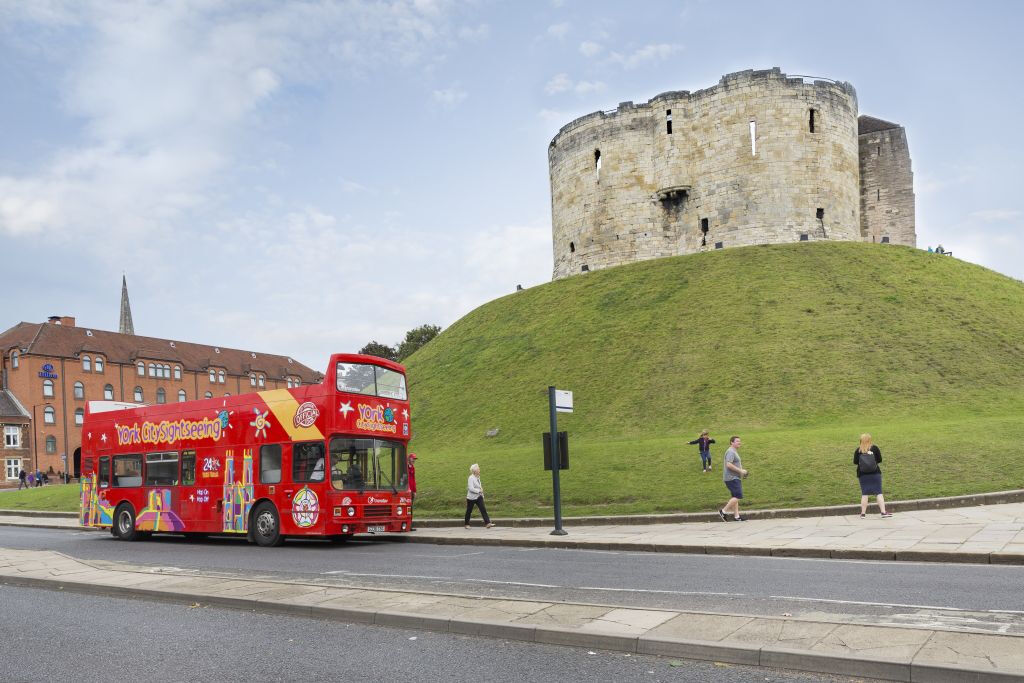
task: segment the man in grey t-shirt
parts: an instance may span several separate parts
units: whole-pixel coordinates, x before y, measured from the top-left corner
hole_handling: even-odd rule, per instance
[[[727,513],[732,513],[734,521],[747,521],[739,513],[739,500],[743,498],[742,485],[742,478],[746,478],[747,470],[743,469],[739,452],[741,441],[740,437],[734,436],[730,440],[730,446],[725,453],[723,471],[723,480],[731,495],[730,500],[718,511],[724,521],[731,521]]]

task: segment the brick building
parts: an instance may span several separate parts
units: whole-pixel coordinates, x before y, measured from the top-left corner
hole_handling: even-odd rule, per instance
[[[52,317],[45,323],[20,323],[0,334],[0,420],[5,432],[5,479],[10,482],[13,467],[35,468],[56,473],[67,470],[75,477],[80,470],[81,425],[87,400],[112,400],[152,404],[226,396],[319,382],[322,374],[288,357],[136,335],[131,333],[130,311],[125,325],[126,290],[123,294],[121,333],[76,327],[74,317]],[[15,445],[7,446],[8,430]],[[14,427],[20,427],[20,436],[14,437]]]

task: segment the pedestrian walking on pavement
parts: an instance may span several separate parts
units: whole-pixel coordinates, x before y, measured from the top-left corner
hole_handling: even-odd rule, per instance
[[[704,429],[701,433],[698,439],[688,442],[688,445],[698,445],[704,473],[712,470],[712,462],[710,452],[710,444],[714,444],[715,440],[710,438],[708,430]]]
[[[18,490],[20,490],[24,487],[25,488],[29,488],[29,485],[27,481],[27,475],[26,471],[22,468],[19,473],[19,485]]]
[[[486,528],[490,528],[495,526],[490,520],[484,502],[484,493],[480,476],[480,469],[478,464],[474,464],[470,466],[470,474],[468,478],[466,499],[467,503],[465,515],[465,527],[470,529],[470,518],[474,505],[478,507]]]
[[[741,445],[741,438],[733,435],[730,440],[730,446],[725,453],[723,467],[723,480],[731,495],[730,500],[718,511],[724,521],[746,521],[746,518],[741,515],[739,509],[739,501],[743,498],[742,481],[748,474],[748,470],[743,469],[739,452]]]
[[[882,518],[889,518],[893,515],[886,511],[882,489],[882,473],[879,465],[882,460],[882,454],[878,446],[873,444],[871,435],[866,433],[860,436],[860,444],[855,451],[853,459],[861,489],[861,518],[865,518],[870,495],[875,495]]]
[[[35,475],[35,486],[40,487],[43,485],[42,472],[37,468]]]
[[[408,484],[411,497],[411,501],[409,507],[409,515],[412,516],[414,503],[415,505],[416,492],[415,461],[418,456],[414,453],[409,453],[408,460]],[[409,531],[415,531],[415,527],[410,527]]]

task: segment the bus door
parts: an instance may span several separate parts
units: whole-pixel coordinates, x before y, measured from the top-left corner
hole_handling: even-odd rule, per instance
[[[195,449],[186,449],[181,452],[181,466],[179,490],[180,494],[179,498],[180,504],[181,517],[186,524],[187,530],[192,531],[195,523],[202,519],[200,508],[209,506],[209,500],[203,500],[196,481],[197,467],[197,457]]]
[[[285,499],[281,508],[281,527],[284,533],[293,534],[323,534],[325,526],[325,515],[323,510],[327,508],[325,480],[326,471],[325,446],[323,441],[292,443],[291,472],[291,484],[284,487]]]

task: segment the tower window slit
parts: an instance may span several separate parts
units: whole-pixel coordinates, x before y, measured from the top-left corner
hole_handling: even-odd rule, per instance
[[[752,156],[756,156],[756,128],[757,126],[756,121],[751,120],[749,123],[750,136],[751,152]]]
[[[570,253],[574,253],[575,251],[575,247],[574,242],[570,242]]]
[[[672,134],[672,110],[667,108],[666,113],[666,133],[670,135]]]
[[[594,155],[595,173],[599,176],[602,164],[601,153],[599,149],[595,149]]]
[[[809,109],[809,132],[814,133],[815,131],[815,115],[816,113],[814,109]]]

